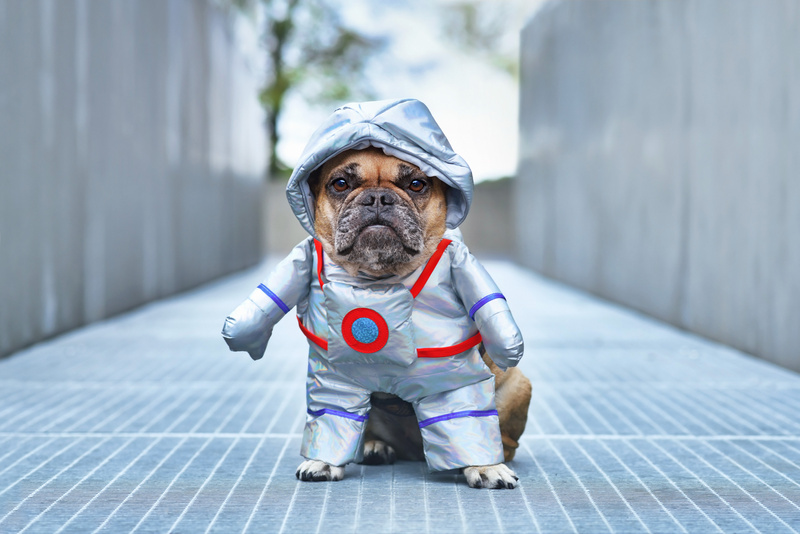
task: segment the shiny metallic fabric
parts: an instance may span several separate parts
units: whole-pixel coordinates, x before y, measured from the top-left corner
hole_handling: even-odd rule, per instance
[[[487,296],[500,294],[496,284],[459,239],[457,232],[447,231],[444,237],[452,240],[416,299],[409,293],[425,266],[407,276],[386,278],[354,277],[323,255],[322,286],[317,275],[317,256],[312,238],[302,241],[259,287],[267,288],[273,296],[258,288],[227,319],[222,333],[232,350],[247,350],[254,359],[261,358],[276,321],[296,305],[298,317],[309,331],[328,343],[328,351],[310,340],[307,388],[308,414],[301,455],[339,465],[358,460],[362,447],[361,441],[370,407],[370,393],[377,390],[394,394],[413,404],[421,427],[427,462],[433,470],[500,463],[503,456],[494,398],[494,378],[474,346],[455,356],[436,358],[418,358],[413,348],[450,347],[474,336],[479,330],[488,354],[501,368],[516,365],[523,353],[523,340],[504,299],[495,297],[475,310],[471,319],[469,311]],[[344,357],[335,351],[342,348],[340,318],[354,308],[368,308],[380,314],[388,325],[406,325],[404,330],[393,328],[384,348],[364,355],[348,348]],[[396,296],[386,300],[387,291]]]
[[[416,165],[428,176],[437,177],[449,186],[447,193],[447,226],[452,229],[458,227],[467,216],[473,195],[473,180],[471,170],[462,157],[455,153],[428,109],[422,102],[412,99],[402,99],[348,104],[336,110],[311,137],[289,181],[286,191],[290,206],[303,227],[314,237],[314,200],[307,182],[311,173],[329,159],[349,149],[363,149],[370,146],[379,147],[387,154]]]
[[[447,226],[441,256],[418,295],[411,291],[426,266],[404,277],[353,277],[316,249],[312,237],[301,242],[226,320],[222,334],[232,351],[247,351],[254,360],[263,356],[274,325],[294,306],[310,347],[307,383],[307,417],[301,455],[339,466],[360,459],[364,427],[369,416],[371,392],[389,392],[412,404],[417,415],[429,468],[439,470],[503,462],[503,451],[494,396],[494,377],[481,358],[477,346],[481,339],[491,359],[502,369],[516,365],[523,353],[523,338],[497,285],[464,245],[457,227],[467,215],[472,197],[472,174],[465,162],[454,152],[425,106],[414,99],[346,105],[335,112],[311,139],[286,189],[292,210],[309,233],[314,235],[313,199],[307,183],[310,174],[326,160],[347,149],[382,148],[384,152],[419,166],[429,176],[435,176],[447,183]]]

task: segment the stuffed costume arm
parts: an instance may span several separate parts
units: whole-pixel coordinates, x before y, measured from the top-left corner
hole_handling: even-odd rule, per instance
[[[312,277],[314,250],[312,238],[307,238],[295,247],[289,255],[281,261],[259,287],[226,318],[222,334],[231,351],[247,351],[253,360],[259,359],[263,356],[274,326],[285,314],[299,302],[308,296]]]
[[[451,273],[454,286],[470,316],[475,322],[481,335],[484,346],[491,359],[503,370],[517,365],[523,354],[524,346],[522,335],[516,324],[505,299],[494,281],[485,269],[463,244],[455,241],[451,261]]]

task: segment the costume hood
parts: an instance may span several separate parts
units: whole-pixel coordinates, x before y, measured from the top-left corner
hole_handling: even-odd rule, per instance
[[[436,177],[449,186],[447,193],[447,226],[452,229],[458,227],[467,216],[473,195],[473,180],[471,170],[462,157],[455,153],[428,109],[422,102],[414,99],[402,99],[348,104],[337,109],[311,137],[289,181],[286,191],[290,206],[303,227],[314,237],[314,201],[308,182],[313,171],[320,167],[329,159],[347,150],[353,149],[358,150],[372,146],[381,148],[384,153],[415,165],[428,176]]]

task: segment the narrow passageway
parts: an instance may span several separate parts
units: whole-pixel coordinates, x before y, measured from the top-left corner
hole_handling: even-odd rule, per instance
[[[532,379],[534,391],[528,426],[513,466],[522,481],[517,490],[482,491],[469,489],[460,473],[430,474],[422,463],[399,462],[393,466],[348,465],[344,481],[333,483],[301,483],[294,477],[305,410],[306,341],[291,316],[279,323],[264,359],[253,363],[245,353],[229,353],[220,335],[223,319],[270,269],[267,264],[35,346],[0,361],[0,532],[123,532],[135,530],[163,532],[457,531],[580,532],[800,531],[800,376],[555,283],[507,262],[484,262],[506,295],[525,337],[526,353],[520,367]]]

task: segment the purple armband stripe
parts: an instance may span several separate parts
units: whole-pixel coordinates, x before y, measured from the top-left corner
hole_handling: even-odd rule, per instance
[[[483,306],[489,302],[496,299],[500,298],[506,301],[506,299],[502,293],[492,293],[482,298],[472,306],[469,312],[469,317],[474,321],[474,316],[477,311]]]
[[[419,421],[419,428],[423,428],[432,424],[452,419],[466,417],[477,417],[498,416],[497,410],[476,411],[461,411],[443,415]]]
[[[319,416],[325,414],[333,415],[357,421],[361,422],[365,421],[369,418],[369,414],[363,415],[363,416],[347,412],[337,410],[329,409],[323,409],[314,411],[310,409],[307,409],[307,413],[314,416]]]
[[[258,289],[259,289],[272,299],[275,303],[284,313],[288,313],[290,310],[288,306],[275,294],[268,288],[263,284],[259,284]]]

